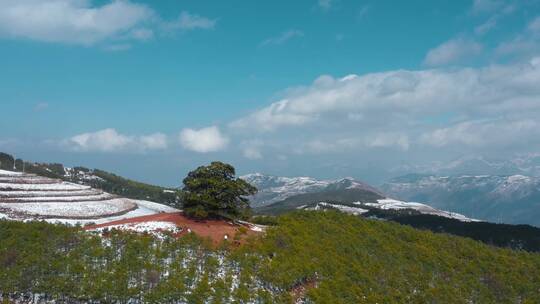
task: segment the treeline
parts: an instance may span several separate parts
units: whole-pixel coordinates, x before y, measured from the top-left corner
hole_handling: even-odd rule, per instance
[[[251,240],[239,247],[224,245],[218,248],[192,235],[178,239],[170,238],[157,239],[149,236],[115,232],[104,238],[86,233],[80,229],[42,223],[25,223],[0,221],[0,291],[6,297],[11,294],[25,292],[48,294],[49,299],[80,301],[160,303],[289,303],[300,298],[315,303],[540,303],[540,255],[492,247],[469,239],[422,231],[391,222],[364,219],[333,211],[319,212],[298,211],[278,217],[276,226],[269,229],[265,235]]]
[[[364,215],[368,217],[373,216],[383,219],[389,220],[416,228],[429,230],[439,233],[446,233],[471,238],[493,246],[524,250],[534,252],[540,252],[540,228],[528,225],[520,225],[500,224],[485,222],[465,222],[455,219],[432,215],[422,214],[415,212],[410,212],[387,210],[373,209]]]
[[[90,173],[102,179],[91,179],[86,181],[85,184],[105,191],[111,193],[134,199],[148,200],[173,206],[177,206],[179,198],[179,190],[175,189],[174,190],[165,188],[158,186],[143,183],[124,178],[120,176],[98,169],[94,169]]]

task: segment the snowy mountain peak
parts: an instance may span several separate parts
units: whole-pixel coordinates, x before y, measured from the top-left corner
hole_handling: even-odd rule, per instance
[[[332,191],[350,189],[356,189],[369,191],[382,195],[379,190],[366,184],[349,177],[333,180],[320,180],[310,177],[281,177],[256,173],[242,175],[241,178],[258,188],[259,192],[252,199],[255,206],[267,205],[276,202],[281,201],[289,197],[301,194],[325,191]]]

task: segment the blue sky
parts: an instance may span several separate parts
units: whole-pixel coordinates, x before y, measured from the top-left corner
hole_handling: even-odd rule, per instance
[[[399,165],[448,160],[470,153],[504,158],[517,153],[534,153],[539,146],[536,119],[540,109],[540,2],[535,0],[517,1],[492,0],[442,1],[358,1],[332,0],[278,1],[180,1],[0,0],[0,150],[33,160],[103,168],[141,180],[170,185],[177,184],[189,169],[215,159],[231,161],[241,173],[256,171],[282,175],[311,175],[321,177],[353,176],[377,182]]]

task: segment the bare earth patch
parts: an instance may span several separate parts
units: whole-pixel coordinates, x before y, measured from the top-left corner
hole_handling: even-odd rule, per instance
[[[115,221],[97,225],[84,226],[84,229],[88,231],[96,230],[100,228],[117,226],[121,225],[150,222],[167,222],[175,224],[178,228],[182,229],[177,234],[179,237],[188,233],[194,233],[203,238],[210,238],[216,246],[226,239],[233,241],[234,236],[238,233],[244,232],[245,236],[255,235],[261,233],[261,231],[254,231],[259,227],[251,227],[248,225],[242,225],[223,220],[197,220],[186,217],[182,212],[176,212],[174,213],[163,213],[137,217]]]

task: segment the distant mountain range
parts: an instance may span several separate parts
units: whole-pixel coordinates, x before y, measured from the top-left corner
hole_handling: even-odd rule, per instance
[[[371,209],[392,210],[407,210],[419,214],[428,214],[457,219],[464,221],[472,220],[459,214],[436,209],[424,204],[407,202],[390,199],[377,189],[369,185],[351,178],[346,178],[334,180],[319,180],[309,177],[280,177],[255,173],[240,177],[258,188],[259,192],[250,199],[256,212],[266,214],[278,214],[297,209],[311,210],[328,209],[337,209],[348,213],[359,214],[368,213]]]
[[[540,251],[540,229],[527,225],[512,225],[475,221],[460,214],[446,211],[442,208],[438,209],[436,205],[430,206],[425,204],[393,199],[379,190],[362,182],[349,178],[333,180],[319,180],[309,177],[281,177],[255,173],[242,176],[242,178],[259,188],[259,193],[251,198],[255,213],[262,215],[275,215],[298,210],[336,210],[346,213],[369,218],[391,221],[417,228],[469,237],[496,246],[516,248],[532,251]],[[397,180],[404,182],[413,177],[412,175]]]
[[[385,196],[375,188],[369,185],[353,179],[354,178],[346,178],[334,180],[319,180],[309,177],[281,177],[256,173],[252,173],[240,177],[258,188],[258,192],[255,196],[251,197],[252,207],[261,207],[285,200],[298,195],[313,193],[330,192],[372,192],[375,198],[382,198]]]
[[[461,213],[467,216],[489,221],[516,224],[528,224],[540,226],[540,177],[519,175],[476,175],[440,176],[417,174],[410,174],[393,179],[380,187],[384,192],[393,197],[409,201],[418,201],[427,203],[434,207]]]

